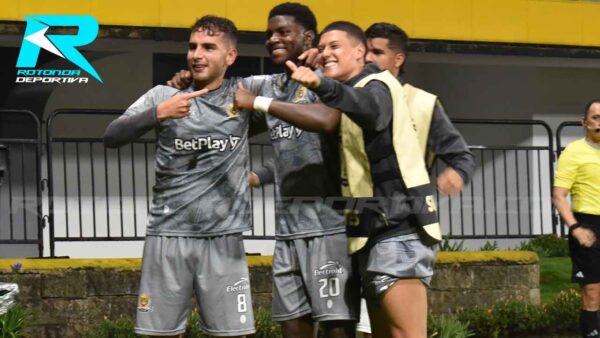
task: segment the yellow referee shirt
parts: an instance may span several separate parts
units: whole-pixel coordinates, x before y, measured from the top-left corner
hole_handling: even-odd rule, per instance
[[[589,143],[584,139],[580,139],[569,144],[559,158],[555,176],[554,186],[565,188],[570,190],[572,204],[571,207],[573,211],[583,213],[595,215],[600,215],[600,148]]]

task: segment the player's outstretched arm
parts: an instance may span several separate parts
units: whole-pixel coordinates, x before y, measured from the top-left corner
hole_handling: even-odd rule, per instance
[[[116,148],[132,142],[157,126],[158,123],[168,119],[178,119],[188,116],[191,105],[191,100],[195,97],[205,94],[208,90],[204,89],[190,93],[176,95],[156,106],[150,107],[139,112],[133,112],[134,108],[130,108],[121,116],[109,124],[105,131],[103,139],[106,147],[111,148]]]
[[[341,113],[334,109],[322,104],[296,104],[273,100],[265,97],[257,96],[245,88],[240,82],[234,97],[234,106],[236,110],[252,110],[266,112],[284,121],[307,131],[331,133],[336,131],[340,121]],[[261,102],[267,103],[269,104],[261,104]]]

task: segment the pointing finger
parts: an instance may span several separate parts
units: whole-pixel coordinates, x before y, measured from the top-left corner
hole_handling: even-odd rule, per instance
[[[203,89],[186,94],[187,98],[193,98],[198,97],[207,93],[208,91],[209,90],[205,88]]]

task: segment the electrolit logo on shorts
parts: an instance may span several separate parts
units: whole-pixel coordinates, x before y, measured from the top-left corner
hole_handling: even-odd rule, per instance
[[[232,285],[228,285],[226,288],[226,292],[230,293],[235,292],[239,292],[247,290],[250,288],[250,284],[248,278],[243,277],[238,281]]]
[[[314,270],[314,276],[329,276],[334,275],[343,274],[343,268],[339,262],[335,261],[328,261],[327,263],[320,267],[316,270]]]
[[[31,15],[25,17],[27,25],[17,62],[17,83],[88,83],[88,77],[82,77],[80,69],[35,69],[41,49],[45,50],[69,61],[92,76],[101,83],[104,83],[97,72],[75,47],[83,46],[91,43],[96,39],[99,27],[96,19],[88,15]],[[57,34],[45,34],[50,27],[75,27],[77,32],[73,35]]]

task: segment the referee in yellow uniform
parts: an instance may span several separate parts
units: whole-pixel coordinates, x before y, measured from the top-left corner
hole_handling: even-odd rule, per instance
[[[553,194],[553,203],[558,210],[562,218],[569,227],[569,240],[570,252],[573,268],[572,281],[581,285],[582,291],[582,307],[580,311],[580,324],[582,337],[600,337],[598,311],[600,303],[600,100],[595,100],[587,105],[582,124],[586,131],[586,137],[569,144],[559,158],[555,179]],[[571,207],[566,199],[571,193]]]

